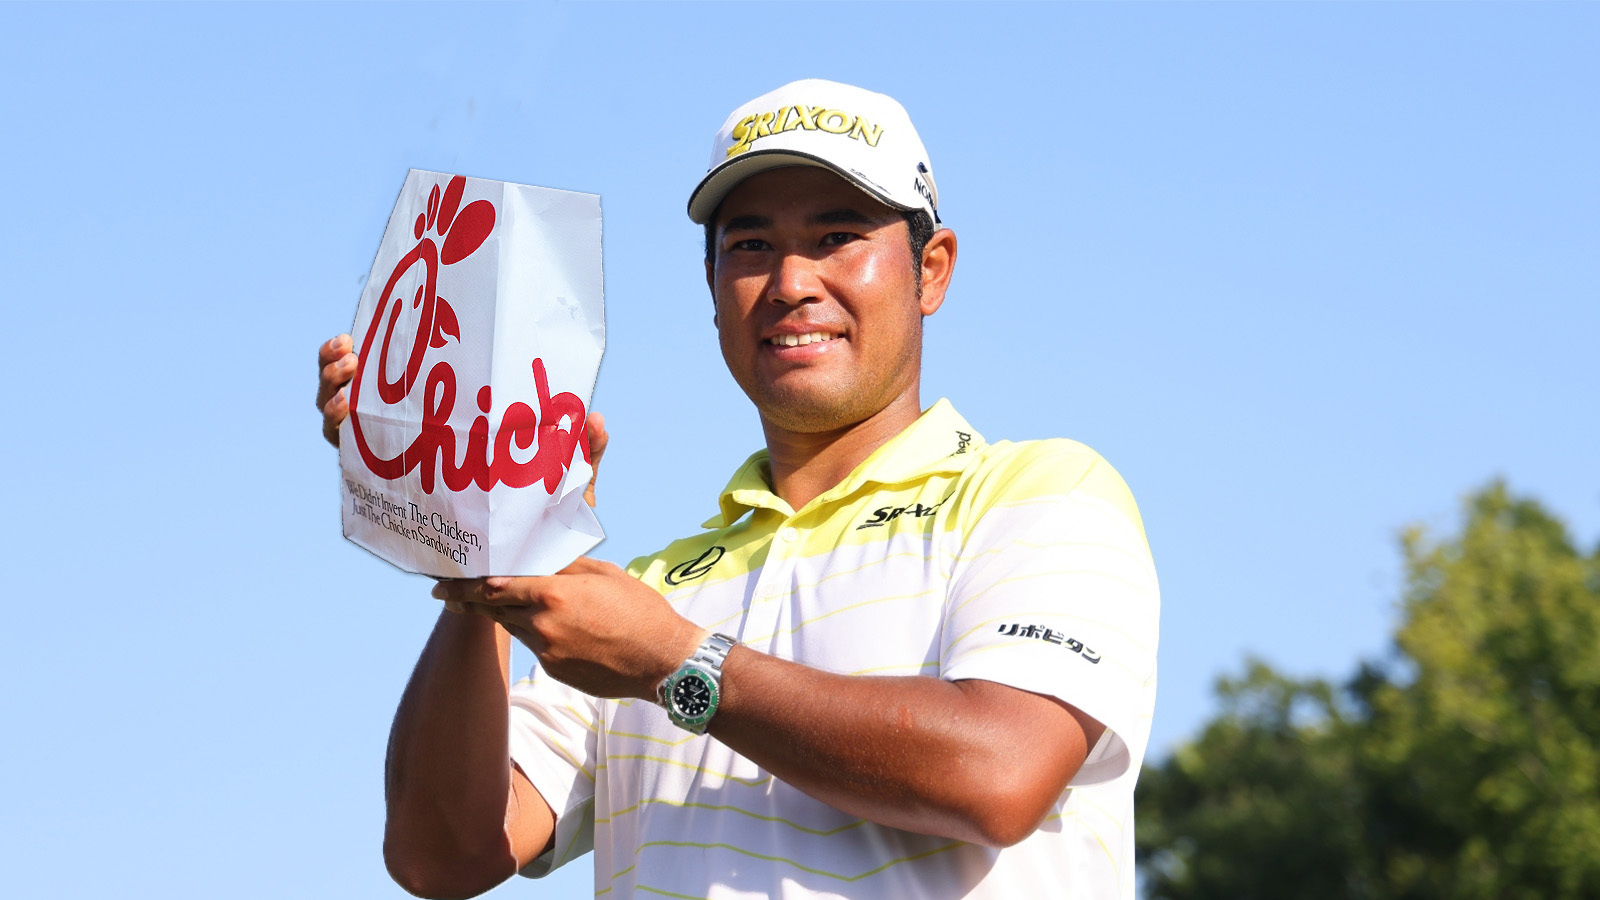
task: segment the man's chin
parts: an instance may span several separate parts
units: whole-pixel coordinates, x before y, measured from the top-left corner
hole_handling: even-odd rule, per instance
[[[845,391],[834,390],[814,391],[772,391],[760,398],[752,397],[764,422],[789,432],[811,434],[834,431],[846,428],[870,416],[872,411],[860,411]]]
[[[895,404],[897,394],[864,396],[854,385],[814,384],[803,390],[773,388],[772,384],[759,396],[747,393],[757,408],[765,425],[796,434],[820,434],[843,431],[875,417]]]

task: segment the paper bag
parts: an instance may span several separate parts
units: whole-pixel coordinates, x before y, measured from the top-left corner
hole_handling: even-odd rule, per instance
[[[411,170],[396,203],[358,307],[352,334],[360,365],[347,391],[351,412],[339,431],[345,537],[404,570],[440,577],[550,574],[598,544],[604,533],[582,494],[592,474],[584,423],[604,344],[600,205],[595,195]]]

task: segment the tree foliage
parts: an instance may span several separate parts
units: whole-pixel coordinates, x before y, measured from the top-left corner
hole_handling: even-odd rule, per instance
[[[1258,661],[1218,686],[1223,709],[1198,737],[1143,773],[1137,800],[1139,852],[1147,896],[1161,900],[1299,898],[1507,900],[1600,897],[1600,551],[1580,554],[1563,525],[1532,500],[1514,498],[1497,482],[1468,499],[1460,533],[1436,542],[1414,528],[1402,539],[1406,565],[1403,617],[1390,658],[1364,664],[1343,685],[1287,679]]]

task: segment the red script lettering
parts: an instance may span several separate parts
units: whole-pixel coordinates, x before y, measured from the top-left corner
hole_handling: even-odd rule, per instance
[[[462,261],[484,244],[495,224],[495,209],[488,200],[477,200],[458,210],[467,179],[455,175],[441,194],[437,184],[431,189],[426,213],[418,216],[412,231],[419,244],[397,263],[376,306],[360,348],[358,368],[350,390],[350,418],[357,447],[367,468],[382,479],[396,480],[419,468],[423,492],[432,494],[440,472],[446,489],[456,493],[473,484],[485,492],[500,482],[516,489],[542,481],[546,492],[553,495],[579,447],[586,462],[592,461],[584,431],[586,412],[582,399],[567,391],[551,395],[544,361],[535,357],[531,363],[539,409],[519,401],[506,408],[495,437],[492,457],[489,446],[491,388],[486,385],[477,390],[478,415],[468,430],[463,459],[456,460],[456,431],[448,424],[457,395],[455,370],[444,360],[429,369],[423,388],[423,412],[420,433],[395,457],[383,458],[370,447],[361,423],[359,396],[365,370],[374,358],[372,347],[387,309],[389,314],[377,360],[377,390],[384,405],[395,405],[406,399],[415,387],[428,348],[442,348],[450,337],[460,342],[459,324],[453,308],[436,290],[439,267]],[[419,310],[416,330],[403,373],[391,380],[388,369],[389,348],[404,304],[393,296],[397,284],[416,265],[423,266],[422,280],[412,299],[412,307]],[[531,459],[518,463],[510,447],[525,451],[537,441],[538,447]],[[444,240],[442,252],[432,238],[424,236],[430,228]]]

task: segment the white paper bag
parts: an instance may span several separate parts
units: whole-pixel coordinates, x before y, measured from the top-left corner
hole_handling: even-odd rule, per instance
[[[604,343],[600,205],[595,195],[411,170],[399,195],[358,307],[352,335],[360,363],[348,392],[352,412],[340,429],[344,536],[404,570],[440,577],[550,574],[598,544],[604,533],[582,494],[591,476],[584,422]]]

